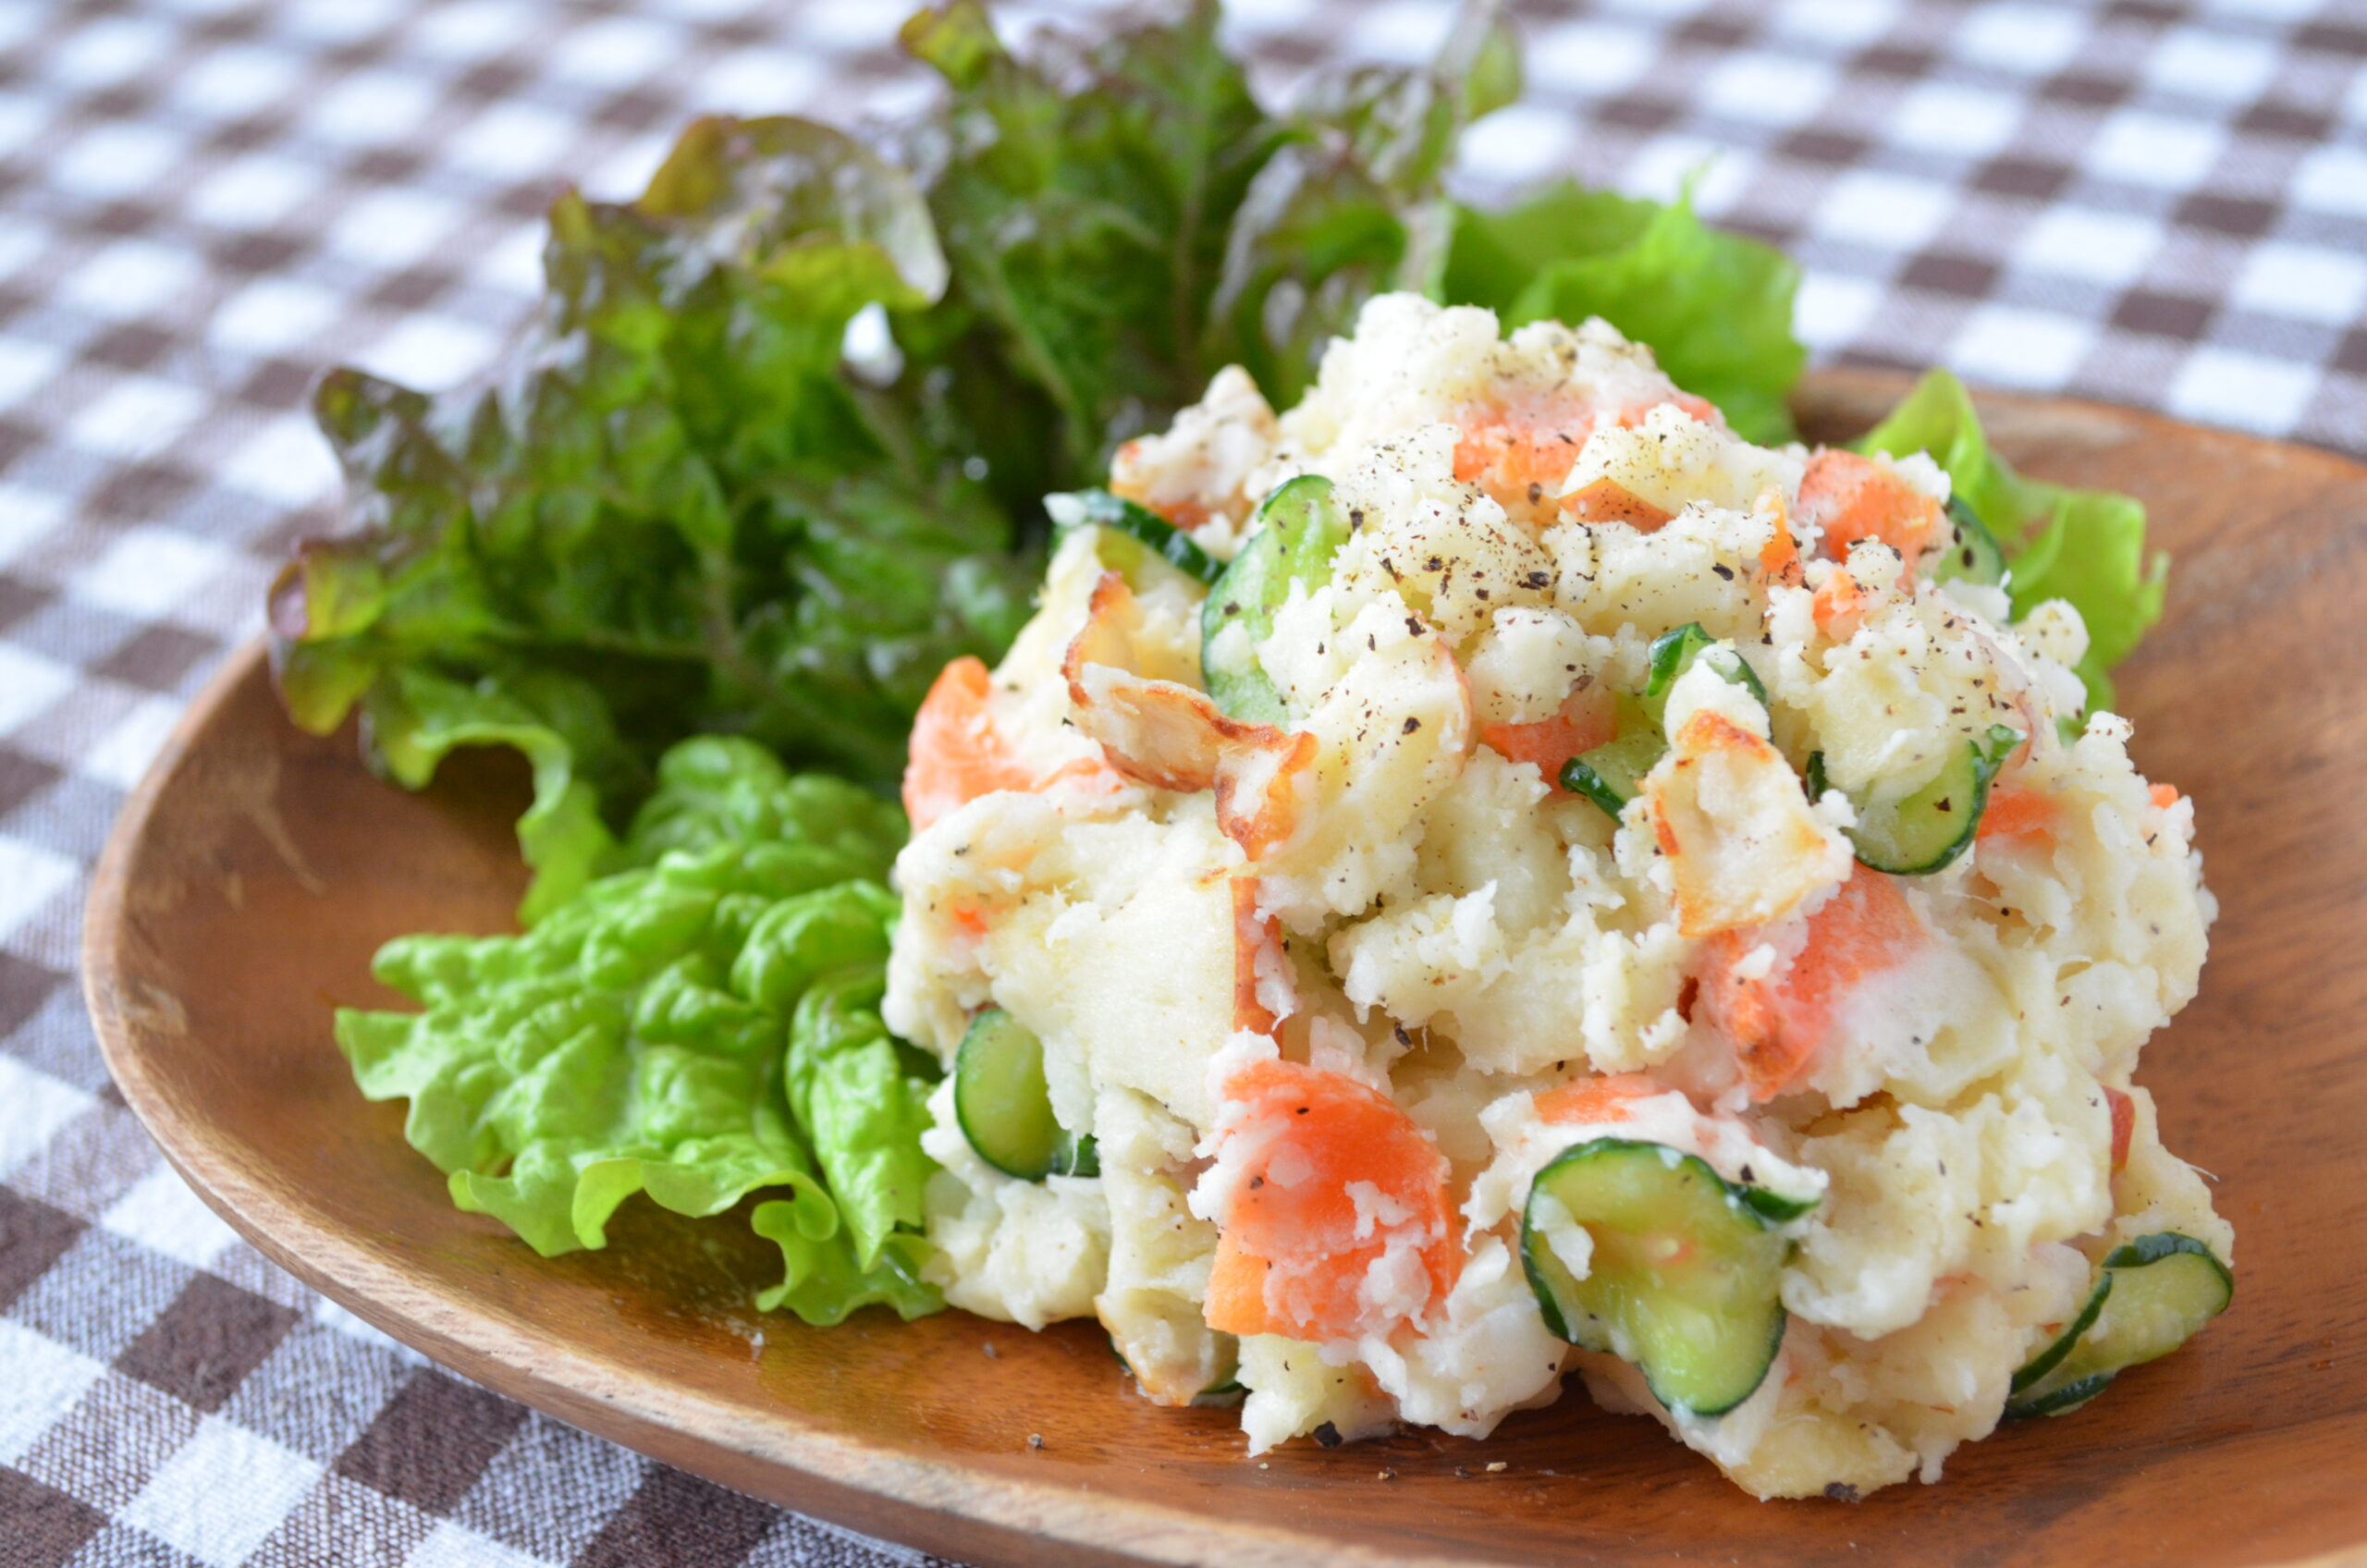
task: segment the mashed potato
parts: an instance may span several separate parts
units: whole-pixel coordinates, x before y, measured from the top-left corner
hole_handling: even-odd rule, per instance
[[[1277,415],[1241,372],[1117,461],[1112,488],[1159,511],[1220,564],[1257,537],[1261,500],[1312,474],[1343,535],[1238,622],[1204,621],[1205,583],[1109,528],[1063,533],[1033,621],[999,669],[950,668],[916,729],[887,1019],[952,1066],[974,1016],[998,1009],[1038,1039],[1051,1116],[1099,1165],[1028,1182],[974,1154],[948,1086],[934,1101],[931,1268],[956,1305],[1024,1323],[1097,1314],[1151,1398],[1173,1404],[1240,1391],[1251,1452],[1313,1433],[1331,1442],[1411,1421],[1477,1437],[1578,1376],[1607,1408],[1649,1413],[1755,1494],[1784,1497],[1937,1477],[1945,1455],[1999,1421],[2013,1378],[2077,1317],[2111,1243],[2174,1231],[2229,1260],[2233,1239],[2194,1171],[2165,1152],[2134,1070],[2142,1043],[2194,995],[2211,915],[2187,801],[2131,767],[2124,719],[2079,711],[2078,613],[2053,602],[2015,624],[1995,585],[1933,580],[1947,542],[1947,476],[1930,461],[1748,446],[1604,323],[1522,326],[1402,295],[1373,300],[1300,406]],[[1641,1148],[1653,1202],[1705,1201],[1739,1257],[1763,1257],[1764,1347],[1723,1352],[1748,1395],[1709,1415],[1666,1392],[1686,1384],[1653,1308],[1565,1338],[1551,1294],[1650,1265],[1563,1182],[1574,1152]],[[1211,701],[1219,667],[1269,695],[1279,717],[1244,718]],[[1904,844],[1944,844],[1944,864],[1874,870]],[[1595,798],[1563,788],[1573,758],[1605,783]],[[1686,626],[1698,656],[1654,675]],[[1677,1231],[1653,1253],[1729,1243]]]

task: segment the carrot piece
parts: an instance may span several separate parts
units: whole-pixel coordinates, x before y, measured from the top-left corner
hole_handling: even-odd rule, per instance
[[[1612,479],[1600,477],[1561,499],[1561,508],[1571,520],[1587,523],[1623,522],[1649,534],[1669,522],[1674,514],[1641,497]]]
[[[2103,1087],[2111,1119],[2111,1145],[2110,1172],[2116,1175],[2127,1167],[2134,1129],[2134,1106],[2132,1098],[2128,1094],[2107,1085]]]
[[[1010,756],[1003,740],[996,733],[988,709],[991,685],[988,668],[976,657],[964,655],[949,663],[935,681],[915,716],[901,790],[904,808],[916,832],[974,798],[1000,790],[1024,790],[1033,786],[1033,775]]]
[[[1559,776],[1565,763],[1614,739],[1616,731],[1616,699],[1608,687],[1592,683],[1572,693],[1555,714],[1547,719],[1527,723],[1490,724],[1480,728],[1479,741],[1511,761],[1535,763],[1546,781],[1559,790]]]
[[[1809,460],[1797,495],[1798,514],[1823,529],[1823,551],[1834,559],[1846,559],[1850,545],[1870,537],[1893,546],[1911,567],[1918,556],[1945,536],[1948,528],[1940,504],[1909,484],[1887,466],[1854,453],[1826,447]]]
[[[1628,1117],[1627,1101],[1667,1092],[1666,1088],[1643,1073],[1624,1073],[1615,1075],[1584,1077],[1539,1094],[1532,1102],[1535,1113],[1541,1121],[1563,1125],[1618,1121]]]
[[[1233,1028],[1271,1035],[1281,1021],[1259,998],[1257,980],[1260,959],[1276,967],[1283,958],[1279,918],[1258,915],[1259,879],[1254,876],[1236,876],[1231,879],[1235,942]]]
[[[2150,797],[2152,804],[2158,809],[2166,810],[2175,805],[2181,798],[2180,792],[2175,786],[2165,783],[2153,783],[2149,788]]]
[[[1597,418],[1591,410],[1573,406],[1549,414],[1522,416],[1495,405],[1477,411],[1464,424],[1453,457],[1455,479],[1476,484],[1516,518],[1539,505],[1565,481]]]
[[[1423,1312],[1450,1289],[1460,1261],[1450,1220],[1449,1163],[1404,1110],[1383,1095],[1344,1075],[1279,1060],[1252,1064],[1232,1076],[1224,1093],[1242,1109],[1221,1135],[1219,1162],[1245,1158],[1247,1176],[1238,1182],[1220,1235],[1203,1313],[1209,1327],[1235,1334],[1279,1333],[1316,1341],[1384,1331]],[[1395,1267],[1405,1250],[1414,1251],[1417,1271]]]
[[[1803,578],[1803,570],[1796,541],[1790,530],[1788,516],[1782,505],[1780,490],[1774,493],[1775,524],[1772,535],[1761,551],[1760,562],[1762,581],[1772,585],[1799,586]]]
[[[1866,596],[1847,570],[1834,570],[1812,595],[1812,617],[1820,631],[1832,642],[1847,642],[1862,625],[1866,614]]]
[[[1895,878],[1859,864],[1848,879],[1808,921],[1805,943],[1789,966],[1757,979],[1739,977],[1735,967],[1760,940],[1755,932],[1724,932],[1713,940],[1700,1000],[1704,1015],[1735,1041],[1739,1070],[1755,1100],[1765,1101],[1797,1084],[1809,1071],[1829,1033],[1834,1013],[1858,987],[1908,961],[1927,940]]]
[[[2052,836],[2062,813],[2054,796],[2027,785],[2001,780],[1992,786],[1976,835],[1977,841]]]

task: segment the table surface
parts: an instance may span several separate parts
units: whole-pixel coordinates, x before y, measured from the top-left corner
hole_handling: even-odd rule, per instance
[[[922,1560],[757,1504],[579,1433],[454,1378],[294,1283],[209,1213],[168,1170],[105,1080],[73,979],[81,903],[106,826],[184,703],[231,646],[259,630],[260,591],[291,540],[332,526],[335,469],[301,409],[311,378],[334,359],[434,387],[483,365],[531,301],[543,208],[562,176],[606,195],[634,189],[682,119],[698,111],[897,113],[927,91],[893,55],[889,0],[7,0],[0,6],[0,1556],[16,1564],[791,1564],[857,1568]],[[2097,397],[2367,455],[2367,6],[2355,0],[2117,0],[2111,4],[1619,0],[1527,10],[1530,96],[1471,134],[1462,178],[1481,194],[1557,172],[1662,196],[1696,170],[1705,213],[1787,247],[1806,266],[1798,326],[1821,361],[1951,365],[1973,382]],[[1436,0],[1256,0],[1231,23],[1275,92],[1328,59],[1422,57],[1450,9]],[[1108,6],[1005,6],[1006,23],[1086,22]]]

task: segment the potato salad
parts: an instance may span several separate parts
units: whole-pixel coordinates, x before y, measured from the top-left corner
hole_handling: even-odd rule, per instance
[[[1025,1325],[1098,1317],[1145,1397],[1168,1406],[1237,1401],[1248,1452],[1425,1425],[1477,1439],[1577,1380],[1606,1409],[1648,1415],[1757,1496],[1856,1495],[1917,1476],[2011,1416],[2063,1413],[2179,1342],[2228,1303],[2233,1237],[2198,1172],[2168,1152],[2135,1070],[2143,1043],[2195,994],[2212,916],[2188,800],[2131,766],[2126,720],[2085,706],[2080,615],[2060,600],[2013,616],[2000,548],[1932,459],[1748,444],[1604,322],[1523,325],[1399,293],[1373,298],[1287,412],[1231,368],[1168,428],[1121,447],[1105,490],[1053,497],[1058,536],[1035,614],[999,667],[959,658],[938,678],[913,730],[884,1020],[948,1068],[929,1101],[926,1277],[954,1306]]]

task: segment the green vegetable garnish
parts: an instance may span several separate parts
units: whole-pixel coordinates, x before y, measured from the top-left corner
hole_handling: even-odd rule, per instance
[[[1013,519],[963,467],[966,452],[934,439],[918,403],[865,385],[840,363],[846,324],[868,303],[912,311],[943,296],[947,266],[921,191],[905,173],[841,133],[800,120],[706,120],[693,124],[637,202],[608,205],[566,192],[552,206],[541,321],[486,383],[432,398],[348,368],[332,372],[316,390],[315,412],[345,466],[354,533],[304,545],[272,592],[276,666],[292,716],[325,731],[359,703],[374,755],[403,784],[421,786],[453,744],[517,744],[535,760],[536,795],[522,843],[541,876],[528,912],[538,915],[614,861],[613,828],[649,789],[663,747],[699,729],[747,733],[791,757],[883,786],[900,772],[910,713],[950,656],[998,653],[1024,619],[1034,573],[1016,555]]]
[[[369,1098],[408,1097],[407,1139],[448,1175],[455,1205],[497,1218],[546,1256],[605,1244],[607,1219],[636,1191],[677,1214],[716,1216],[754,1191],[786,1192],[754,1209],[754,1227],[782,1246],[787,1276],[760,1300],[825,1324],[875,1301],[913,1317],[941,1305],[918,1277],[922,1189],[931,1167],[917,1146],[936,1064],[891,1038],[877,1011],[897,902],[881,879],[905,832],[901,814],[852,783],[788,770],[749,741],[705,738],[677,745],[658,764],[658,784],[619,851],[629,868],[592,882],[522,937],[401,937],[379,951],[376,977],[423,1004],[423,1013],[340,1010],[336,1035]]]

